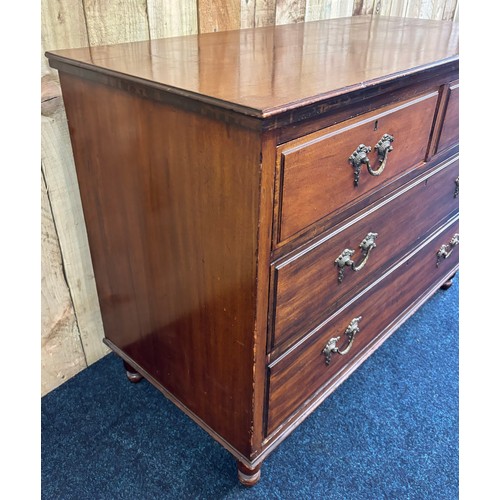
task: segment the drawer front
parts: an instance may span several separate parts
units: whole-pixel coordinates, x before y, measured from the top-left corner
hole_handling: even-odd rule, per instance
[[[281,200],[278,210],[277,239],[282,242],[329,214],[337,212],[345,205],[385,185],[410,169],[420,165],[426,157],[438,96],[437,91],[406,102],[384,107],[376,111],[336,125],[278,147],[278,163]],[[360,165],[359,180],[355,186],[355,164],[363,157],[361,153],[350,159],[361,144],[372,148]],[[380,143],[380,156],[375,148],[386,133],[395,140]],[[383,164],[381,175],[370,175],[366,161],[375,174]],[[386,157],[385,165],[379,161]]]
[[[459,256],[458,245],[454,246],[451,242],[458,231],[458,220],[448,225],[397,267],[364,291],[361,295],[354,298],[331,318],[321,325],[299,344],[272,363],[269,367],[268,435],[274,431],[296,410],[327,383],[332,383],[351,365],[356,364],[357,358],[370,349],[370,344],[401,317],[410,313],[415,302],[421,298],[429,289],[443,282],[453,271],[457,265]],[[343,354],[332,352],[327,365],[327,355],[324,351],[330,339],[339,337],[337,346],[340,351],[349,351]],[[448,254],[448,258],[442,258],[437,266],[438,256],[441,249]],[[360,318],[358,322],[359,332],[355,333],[356,318]],[[351,344],[348,337],[353,331],[355,334]]]
[[[274,333],[271,344],[271,349],[293,340],[333,312],[337,300],[365,280],[369,280],[375,271],[387,268],[436,228],[454,211],[458,210],[457,181],[459,168],[457,159],[443,164],[419,180],[391,196],[384,199],[381,203],[329,235],[315,245],[275,267],[275,302]],[[365,247],[365,254],[359,246],[373,233],[377,234],[374,248]],[[356,271],[345,262],[350,258]],[[346,256],[342,263],[342,255]]]
[[[459,84],[458,80],[450,84],[447,104],[437,148],[438,153],[458,144],[459,138]]]

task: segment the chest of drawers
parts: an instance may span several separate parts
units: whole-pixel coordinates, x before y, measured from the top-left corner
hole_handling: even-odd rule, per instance
[[[251,485],[259,479],[263,459],[430,296],[458,270],[458,29],[454,23],[390,18],[354,17],[350,18],[46,53],[52,67],[59,69],[107,344],[124,360],[131,381],[145,377],[236,457],[240,482]]]

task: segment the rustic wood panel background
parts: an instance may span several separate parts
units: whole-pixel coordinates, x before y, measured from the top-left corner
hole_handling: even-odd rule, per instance
[[[57,73],[49,67],[43,54],[47,50],[152,39],[189,34],[299,22],[367,14],[438,19],[458,19],[458,0],[167,0],[41,0],[42,55],[41,60],[42,87],[41,112],[42,149],[42,224],[42,329],[41,336],[42,394],[45,394],[109,352],[102,342],[103,330],[93,274],[65,114],[60,92]]]

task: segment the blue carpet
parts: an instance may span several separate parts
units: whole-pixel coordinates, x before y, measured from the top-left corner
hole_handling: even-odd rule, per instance
[[[220,498],[293,499],[454,499],[458,499],[458,275],[449,291],[439,291],[411,318],[293,433],[263,462],[261,483],[249,489],[239,485],[233,457],[148,383],[130,384],[124,375],[121,361],[112,353],[42,398],[42,499],[216,499]]]

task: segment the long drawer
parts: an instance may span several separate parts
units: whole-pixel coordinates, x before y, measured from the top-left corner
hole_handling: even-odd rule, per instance
[[[328,235],[317,243],[275,266],[274,293],[274,333],[272,337],[271,349],[292,341],[323,319],[333,311],[339,298],[364,281],[370,281],[374,272],[387,268],[408,251],[458,209],[457,182],[459,171],[458,159],[446,162],[397,193],[387,197],[382,202]]]
[[[386,184],[425,161],[439,93],[435,91],[408,101],[383,107],[377,110],[287,143],[279,147],[277,152],[280,187],[280,200],[278,208],[278,241],[283,242],[328,214],[340,211],[347,204]],[[375,174],[370,176],[368,168]],[[359,168],[358,176],[356,164]]]
[[[334,381],[381,336],[402,317],[411,313],[413,305],[429,290],[445,280],[457,266],[459,257],[458,242],[458,218],[455,218],[426,241],[404,260],[354,298],[270,365],[268,371],[269,383],[268,435],[274,431],[320,389]]]

